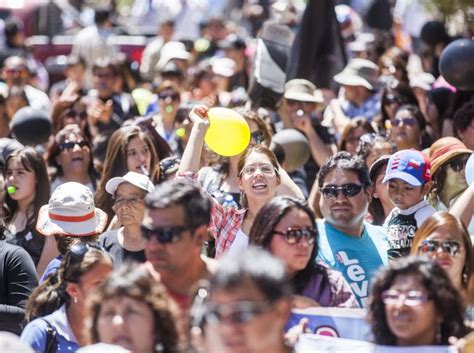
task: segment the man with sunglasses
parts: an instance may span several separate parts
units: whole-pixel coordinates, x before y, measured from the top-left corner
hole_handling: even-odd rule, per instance
[[[322,125],[319,118],[316,113],[316,108],[324,102],[321,90],[316,89],[315,85],[309,81],[304,79],[295,79],[288,81],[285,85],[285,89],[281,104],[280,112],[281,122],[274,124],[277,131],[284,129],[296,129],[304,133],[308,140],[312,158],[305,166],[305,171],[307,175],[306,183],[309,190],[314,182],[314,176],[316,175],[319,168],[324,162],[328,158],[336,152],[335,138],[331,131],[326,127]]]
[[[363,160],[346,152],[340,152],[327,160],[319,172],[318,181],[322,196],[320,202],[321,213],[325,219],[317,219],[320,249],[318,259],[343,273],[361,307],[365,307],[369,292],[371,280],[380,266],[388,264],[386,235],[381,227],[374,226],[364,221],[371,197],[371,184],[367,168]]]
[[[224,258],[219,268],[211,281],[205,297],[205,303],[201,305],[203,314],[197,324],[203,329],[206,345],[206,351],[212,353],[222,352],[233,353],[249,352],[258,353],[270,352],[275,353],[288,353],[293,352],[292,348],[285,343],[284,329],[290,314],[292,290],[283,264],[264,250],[255,248],[250,248],[241,253]],[[197,308],[193,305],[193,312],[197,312]]]
[[[201,250],[208,237],[207,230],[211,214],[211,201],[198,187],[182,181],[172,180],[158,185],[145,199],[145,214],[142,224],[142,236],[146,239],[145,252],[148,263],[152,265],[171,295],[185,313],[190,305],[198,282],[202,279],[207,278],[211,275],[216,262],[201,255]]]

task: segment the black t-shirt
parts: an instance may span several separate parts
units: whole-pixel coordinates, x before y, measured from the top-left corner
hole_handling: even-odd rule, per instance
[[[141,263],[146,262],[146,259],[144,250],[136,251],[130,251],[123,248],[118,239],[118,230],[111,230],[101,235],[99,241],[100,245],[111,255],[114,261],[114,267],[119,268],[123,262],[128,261],[133,261]]]
[[[38,284],[38,280],[35,267],[31,258],[25,250],[17,246],[6,243],[4,240],[0,240],[0,331],[8,331],[19,335],[21,331],[21,326],[24,316],[24,308],[29,297]]]
[[[41,255],[45,242],[44,236],[40,234],[35,230],[33,226],[26,229],[15,234],[12,233],[7,230],[5,232],[6,239],[8,243],[16,245],[21,247],[26,250],[31,257],[33,261],[35,266],[37,266],[40,259]]]

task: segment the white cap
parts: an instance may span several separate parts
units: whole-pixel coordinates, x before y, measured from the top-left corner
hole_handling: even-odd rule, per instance
[[[156,69],[161,70],[167,63],[173,59],[178,59],[189,60],[192,54],[187,51],[185,46],[182,42],[176,41],[170,41],[163,45],[160,54],[160,58],[156,66]]]
[[[103,343],[98,343],[96,344],[95,344],[83,347],[77,350],[77,353],[132,353],[131,351],[120,346]]]
[[[109,194],[114,195],[116,191],[120,184],[127,182],[149,193],[154,190],[154,186],[150,179],[146,175],[138,173],[131,171],[126,174],[122,177],[115,177],[109,180],[106,184],[105,189]]]

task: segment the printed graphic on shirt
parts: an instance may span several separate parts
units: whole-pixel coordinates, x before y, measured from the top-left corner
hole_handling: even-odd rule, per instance
[[[388,247],[389,245],[388,255],[390,259],[400,258],[409,254],[417,228],[417,223],[415,218],[415,214],[405,215],[398,214],[388,222],[387,231]]]
[[[338,268],[343,274],[347,281],[350,285],[353,292],[361,307],[365,307],[368,298],[369,292],[369,279],[371,276],[367,273],[367,269],[364,268],[357,257],[349,251],[338,251],[336,254],[336,260],[339,264]]]

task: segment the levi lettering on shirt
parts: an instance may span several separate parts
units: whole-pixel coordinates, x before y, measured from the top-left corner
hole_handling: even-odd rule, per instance
[[[319,233],[319,250],[318,259],[333,268],[341,272],[349,284],[361,308],[366,306],[370,291],[370,287],[373,277],[380,267],[388,265],[386,235],[381,227],[374,226],[364,222],[364,229],[363,234],[359,237],[350,236],[338,230],[324,220],[317,220],[317,225]]]

